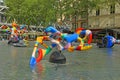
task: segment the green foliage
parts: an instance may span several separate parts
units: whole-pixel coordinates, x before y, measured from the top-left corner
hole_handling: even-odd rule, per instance
[[[75,15],[76,12],[78,16],[79,15],[81,15],[85,14],[81,12],[86,11],[87,13],[89,9],[90,10],[101,8],[105,6],[103,5],[108,5],[112,4],[116,2],[120,2],[119,0],[5,0],[6,5],[9,7],[9,8],[6,14],[8,21],[9,22],[10,22],[14,19],[16,19],[16,21],[20,24],[35,25],[39,25],[41,24],[45,26],[49,24],[49,23],[53,23],[57,21],[58,18],[62,20],[63,16],[62,18],[63,13],[67,18],[71,15]]]
[[[49,1],[47,0],[6,0],[5,2],[6,4],[9,8],[6,14],[8,21],[8,22],[12,22],[13,18],[14,19],[20,24],[36,25],[40,25],[41,22],[44,22],[44,25],[46,25],[51,21],[56,21],[55,14],[55,10],[53,8],[53,4],[52,4],[54,0]]]

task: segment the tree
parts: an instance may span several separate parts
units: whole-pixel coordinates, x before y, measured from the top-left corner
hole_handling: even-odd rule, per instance
[[[55,11],[53,7],[54,0],[49,1],[47,0],[7,0],[5,1],[6,5],[10,8],[9,9],[6,14],[8,21],[10,22],[14,19],[16,19],[17,22],[21,24],[35,25],[39,25],[42,21],[44,24],[44,25],[48,25],[48,24],[50,21],[55,22],[56,20],[55,15]],[[10,17],[12,18],[9,18]]]

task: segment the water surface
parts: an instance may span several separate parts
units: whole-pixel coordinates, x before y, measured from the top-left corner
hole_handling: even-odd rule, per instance
[[[33,50],[34,42],[30,42],[30,46],[28,47],[14,47],[9,45],[8,46],[6,41],[0,41],[0,80],[120,80],[120,45],[117,45],[117,44],[112,48],[107,49],[105,48],[98,48],[94,43],[92,49],[85,51],[75,51],[71,53],[70,53],[66,51],[63,52],[67,60],[66,64],[59,65],[48,62],[50,54],[48,55],[39,63],[33,68],[30,67],[29,62],[31,55]]]

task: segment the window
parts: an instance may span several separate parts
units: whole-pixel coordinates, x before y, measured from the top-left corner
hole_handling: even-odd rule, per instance
[[[114,14],[115,12],[115,4],[112,4],[110,7],[110,14]]]
[[[100,9],[97,9],[96,12],[96,16],[99,16],[100,14]]]
[[[89,27],[87,26],[87,22],[81,22],[81,26],[84,28],[85,28]]]

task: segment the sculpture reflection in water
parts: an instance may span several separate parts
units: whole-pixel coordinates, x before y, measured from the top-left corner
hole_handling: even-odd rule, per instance
[[[30,65],[30,68],[33,74],[32,75],[32,80],[39,80],[43,79],[45,70],[45,68],[43,67],[46,67],[41,64],[41,63],[34,65]]]

